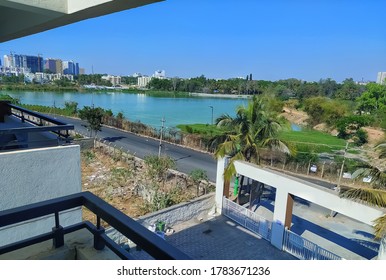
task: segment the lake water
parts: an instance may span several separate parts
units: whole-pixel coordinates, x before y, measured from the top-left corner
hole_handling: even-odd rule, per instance
[[[99,92],[54,92],[0,91],[0,94],[7,94],[15,98],[19,98],[22,103],[27,104],[51,106],[64,107],[65,102],[72,101],[77,102],[80,109],[86,106],[92,106],[101,107],[105,109],[111,109],[114,114],[122,112],[127,119],[131,121],[140,121],[145,124],[158,128],[161,127],[161,119],[165,117],[165,127],[174,127],[179,124],[191,124],[198,123],[211,124],[212,120],[212,105],[213,109],[213,120],[223,114],[228,114],[234,117],[237,106],[247,104],[248,100],[244,98],[201,97],[196,96],[186,97],[175,97],[169,96],[161,97],[142,94],[138,94],[115,92],[107,92],[103,93]]]

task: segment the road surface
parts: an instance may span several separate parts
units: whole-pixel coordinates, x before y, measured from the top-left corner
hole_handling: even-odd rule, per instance
[[[177,169],[179,171],[188,174],[195,169],[202,169],[206,171],[209,181],[216,183],[216,175],[217,163],[212,154],[201,152],[188,148],[164,142],[162,142],[162,154],[166,154],[176,161]],[[102,131],[98,132],[98,138],[105,140],[113,145],[123,148],[123,150],[128,151],[135,156],[143,159],[146,155],[158,155],[159,145],[159,140],[148,137],[141,136],[114,128],[103,126]],[[63,122],[73,124],[76,131],[88,136],[89,133],[85,127],[86,122],[78,119],[59,116],[55,116],[55,118]],[[302,176],[291,175],[332,190],[336,185],[314,178],[307,178]]]
[[[162,154],[166,154],[175,160],[178,171],[188,174],[195,169],[202,169],[206,171],[209,180],[212,182],[216,182],[216,169],[217,163],[212,154],[206,153],[164,142],[162,142]],[[129,152],[135,156],[143,159],[146,155],[158,155],[159,145],[159,140],[147,137],[137,135],[132,133],[109,127],[103,126],[101,131],[96,135],[100,138]],[[84,126],[86,122],[78,119],[55,116],[56,119],[66,123],[73,124],[77,132],[86,135],[90,134]]]

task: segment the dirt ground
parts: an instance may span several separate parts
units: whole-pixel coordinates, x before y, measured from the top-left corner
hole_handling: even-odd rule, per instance
[[[385,132],[379,129],[380,128],[367,127],[362,128],[367,131],[369,139],[369,145],[372,146],[376,145],[381,141],[385,140]]]
[[[303,126],[307,125],[307,120],[308,116],[305,112],[290,108],[284,107],[283,112],[281,115],[290,122],[295,124]]]
[[[115,207],[129,216],[134,218],[146,214],[145,201],[140,197],[132,193],[133,183],[134,183],[132,174],[128,171],[130,167],[128,164],[122,161],[117,161],[110,157],[100,152],[92,150],[82,152],[81,158],[82,180],[82,191],[89,191],[100,197]],[[87,210],[84,213],[84,219],[95,221],[95,215]]]
[[[131,156],[111,154],[107,153],[105,149],[86,150],[81,152],[82,186],[82,191],[90,191],[130,217],[135,218],[146,214],[155,210],[153,205],[138,194],[148,197],[150,192],[146,191],[153,183],[153,178],[149,179],[144,161]],[[192,182],[188,176],[175,171],[169,171],[166,179],[159,190],[165,193],[173,193],[169,198],[169,203],[174,204],[189,200],[193,198],[197,195],[197,186]],[[95,222],[97,217],[85,208],[83,219]],[[209,190],[203,181],[199,184],[205,188],[199,188],[200,191],[199,196]]]

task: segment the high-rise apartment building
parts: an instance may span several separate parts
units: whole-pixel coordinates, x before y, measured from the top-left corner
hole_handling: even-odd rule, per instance
[[[44,69],[51,73],[57,73],[56,64],[56,60],[58,59],[48,58],[44,60]]]
[[[10,68],[14,67],[18,68],[23,69],[22,72],[30,72],[34,73],[43,71],[43,58],[40,56],[19,55],[17,54],[11,54],[9,55],[4,55],[4,67]]]
[[[56,61],[56,72],[54,73],[59,74],[63,74],[63,64],[62,60],[58,59]]]
[[[63,68],[63,74],[68,75],[79,75],[79,64],[72,61],[63,61],[62,70]]]
[[[386,72],[378,72],[377,79],[377,83],[380,84],[386,84]]]
[[[9,55],[4,55],[3,58],[3,65],[6,69],[7,68],[11,67],[11,60]]]

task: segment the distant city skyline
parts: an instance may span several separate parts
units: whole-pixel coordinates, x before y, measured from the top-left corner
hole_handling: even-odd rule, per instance
[[[356,81],[364,80],[376,81],[378,72],[386,72],[386,25],[383,20],[386,2],[381,0],[366,1],[354,0],[316,0],[311,2],[303,0],[288,1],[282,0],[265,1],[247,0],[236,1],[232,0],[169,0],[162,2],[98,18],[88,20],[0,44],[0,54],[8,54],[12,52],[29,55],[41,55],[47,58],[53,57],[76,61],[85,68],[87,74],[96,73],[127,76],[137,72],[150,75],[157,69],[165,69],[168,77],[178,76],[183,78],[196,77],[204,74],[207,78],[218,78],[225,79],[239,77],[252,73],[255,80],[274,80],[293,78],[309,81],[330,78],[340,82],[347,78],[352,78]]]

